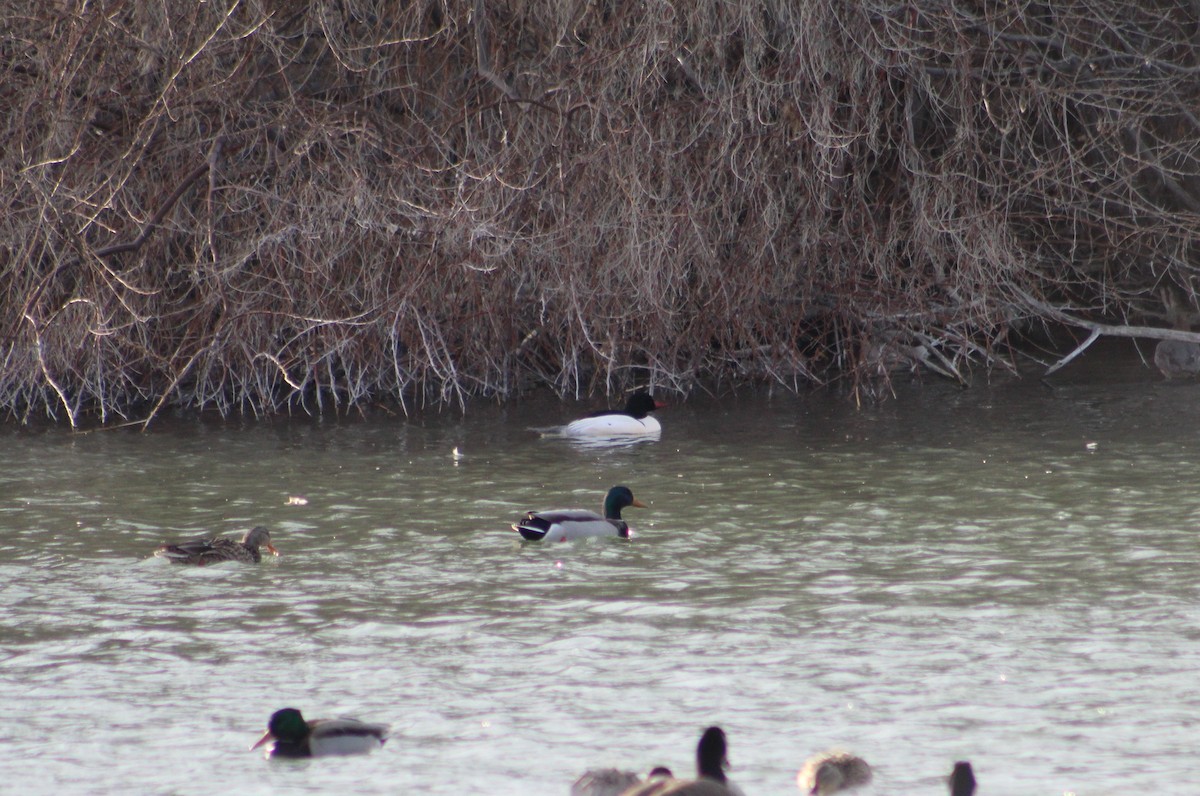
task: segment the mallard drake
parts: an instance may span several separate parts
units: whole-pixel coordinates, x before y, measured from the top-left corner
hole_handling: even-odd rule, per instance
[[[742,791],[727,779],[724,768],[728,765],[726,735],[720,727],[713,726],[706,729],[698,742],[696,755],[697,765],[697,778],[693,780],[682,780],[670,777],[660,778],[651,777],[647,782],[627,790],[622,796],[743,796]]]
[[[176,564],[203,565],[227,561],[237,561],[249,563],[257,563],[261,561],[260,547],[265,546],[274,556],[279,554],[271,542],[269,530],[262,526],[258,526],[245,533],[240,541],[225,537],[198,538],[173,544],[164,544],[155,551],[156,556],[165,558]]]
[[[861,758],[843,751],[831,751],[814,755],[807,760],[797,776],[797,784],[802,791],[810,796],[824,796],[844,791],[868,784],[872,778],[871,767]]]
[[[628,539],[630,532],[628,524],[620,518],[622,509],[629,506],[647,508],[645,504],[635,498],[631,490],[624,486],[615,486],[608,491],[605,499],[603,516],[587,510],[577,509],[528,512],[521,521],[510,526],[526,540],[555,542],[602,536],[616,536]]]
[[[955,763],[952,771],[947,780],[951,796],[973,796],[976,789],[976,781],[971,763],[966,761],[960,761]]]
[[[300,711],[294,708],[284,708],[273,713],[269,720],[267,732],[249,749],[255,749],[270,741],[275,741],[267,753],[267,757],[287,757],[291,758],[356,754],[373,751],[381,747],[388,737],[388,725],[367,723],[350,718],[305,720]]]
[[[649,414],[666,405],[657,401],[645,390],[639,390],[630,396],[623,410],[603,410],[572,422],[561,428],[563,436],[584,438],[601,437],[654,436],[661,434],[661,424]]]

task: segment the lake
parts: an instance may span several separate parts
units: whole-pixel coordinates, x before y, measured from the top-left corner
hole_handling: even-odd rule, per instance
[[[1192,735],[1200,644],[1200,455],[1200,384],[1166,382],[1136,359],[1096,349],[1051,379],[1002,377],[961,390],[940,381],[898,386],[895,398],[861,408],[836,388],[794,395],[765,389],[667,399],[660,442],[589,449],[527,430],[569,420],[599,402],[561,402],[549,395],[405,417],[378,411],[359,419],[163,422],[147,433],[3,427],[0,491],[0,773],[8,792],[564,794],[586,768],[615,765],[641,771],[660,763],[688,773],[701,729],[719,723],[730,736],[731,777],[749,794],[796,794],[795,773],[809,753],[848,747],[874,764],[877,780],[861,794],[940,794],[954,760],[972,760],[984,794],[1194,793],[1199,775]],[[273,710],[295,706],[311,718],[345,715],[392,724],[392,739],[374,756],[272,762],[249,750]],[[508,525],[530,508],[598,507],[613,484],[627,484],[650,508],[626,510],[636,536],[561,544],[522,543]],[[150,556],[159,543],[205,533],[239,534],[256,523],[269,526],[281,555],[256,566],[173,567]]]

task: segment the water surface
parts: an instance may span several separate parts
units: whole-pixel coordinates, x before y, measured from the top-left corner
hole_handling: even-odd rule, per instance
[[[971,759],[987,794],[1190,793],[1199,776],[1191,735],[1200,647],[1198,384],[1164,384],[1138,362],[1120,368],[977,384],[964,392],[939,383],[904,389],[882,405],[859,409],[837,393],[697,396],[662,413],[662,441],[612,449],[584,449],[527,432],[583,411],[547,397],[454,413],[318,422],[306,420],[164,424],[152,432],[4,429],[0,500],[0,773],[11,792],[563,794],[586,767],[689,768],[700,729],[718,723],[730,734],[732,775],[748,794],[790,794],[803,757],[830,746],[849,747],[875,764],[874,794],[938,794],[954,760]],[[370,757],[276,763],[247,751],[272,711],[283,706],[392,723],[393,739]],[[624,482],[651,508],[627,510],[636,538],[546,546],[521,543],[507,525],[529,508],[598,507],[606,488]],[[147,557],[158,543],[207,531],[233,533],[268,524],[283,555],[259,566],[173,567]]]

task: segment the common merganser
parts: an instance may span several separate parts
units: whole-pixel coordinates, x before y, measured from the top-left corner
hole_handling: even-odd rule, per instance
[[[645,390],[639,390],[630,396],[623,410],[604,410],[574,421],[561,428],[563,436],[584,438],[597,437],[654,436],[661,434],[661,424],[649,414],[666,405],[656,400]]]

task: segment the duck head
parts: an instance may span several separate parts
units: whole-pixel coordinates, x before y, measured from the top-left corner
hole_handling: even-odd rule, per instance
[[[290,708],[284,708],[273,713],[268,722],[268,729],[258,741],[249,748],[255,749],[272,740],[287,744],[299,744],[310,732],[309,726],[298,709]]]
[[[615,486],[607,493],[604,504],[604,514],[607,519],[621,519],[621,510],[627,507],[634,507],[647,508],[646,504],[635,498],[631,490],[625,486]]]
[[[270,553],[277,556],[280,554],[271,542],[269,530],[263,526],[256,526],[246,533],[243,538],[242,543],[248,547],[255,549],[265,546]]]
[[[632,394],[627,401],[624,412],[635,418],[640,419],[645,417],[650,413],[665,406],[665,404],[655,400],[646,390],[639,390]]]
[[[723,783],[727,780],[723,769],[728,766],[727,753],[727,742],[726,735],[720,727],[713,726],[706,729],[702,735],[697,747],[697,771],[700,776],[712,779]]]
[[[954,764],[954,768],[948,780],[951,796],[973,796],[976,788],[976,781],[971,763],[966,761],[959,761]]]

